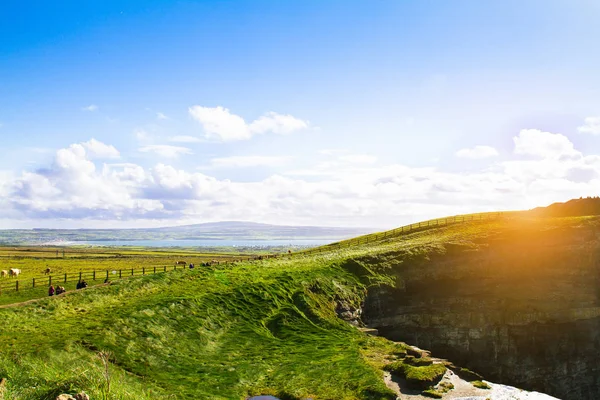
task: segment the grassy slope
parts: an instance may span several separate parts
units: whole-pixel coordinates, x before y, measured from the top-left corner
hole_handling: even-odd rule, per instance
[[[559,230],[596,221],[590,217],[532,221],[508,220],[482,221],[425,230],[371,244],[318,255],[240,264],[236,266],[177,272],[122,281],[107,287],[90,289],[60,298],[44,299],[34,305],[0,310],[0,377],[8,376],[8,398],[29,399],[53,399],[57,393],[84,389],[100,399],[104,388],[98,349],[113,353],[110,370],[113,375],[109,399],[184,398],[234,399],[251,394],[276,394],[284,398],[314,397],[320,399],[377,399],[394,398],[381,381],[381,366],[395,345],[382,339],[367,337],[337,318],[334,311],[336,300],[359,304],[364,293],[364,284],[386,281],[386,260],[392,257],[410,262],[443,252],[452,245],[485,246],[488,239],[521,234],[524,238],[540,230]]]
[[[317,395],[321,398],[368,398],[368,393],[375,393],[375,398],[385,398],[387,391],[377,372],[366,363],[361,355],[362,347],[371,347],[378,340],[368,338],[335,317],[332,299],[338,297],[354,302],[359,301],[358,284],[353,276],[336,267],[316,268],[309,263],[272,263],[259,270],[249,264],[229,271],[216,270],[176,272],[120,282],[112,286],[79,292],[63,298],[44,299],[39,304],[0,311],[3,326],[0,330],[1,355],[0,376],[9,376],[9,394],[17,398],[32,399],[52,399],[61,391],[84,389],[98,397],[101,388],[100,361],[93,359],[97,349],[108,350],[114,355],[113,397],[126,399],[163,398],[168,394],[181,398],[212,398],[233,399],[257,392],[293,396]],[[91,371],[89,380],[81,377],[82,370]]]

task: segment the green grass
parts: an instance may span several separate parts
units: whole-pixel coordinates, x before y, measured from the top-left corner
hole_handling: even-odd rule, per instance
[[[471,384],[475,387],[481,389],[491,389],[491,387],[486,383],[482,381],[478,380],[476,381],[472,381]]]
[[[446,371],[446,367],[442,364],[434,364],[422,366],[416,366],[409,364],[404,361],[397,361],[386,366],[386,369],[392,373],[404,378],[409,386],[416,389],[426,389],[437,383],[442,378]]]
[[[435,389],[431,388],[425,390],[423,390],[421,394],[427,397],[434,398],[438,399],[443,398],[443,393]]]
[[[45,288],[20,292],[11,297],[6,292],[0,295],[0,301],[13,302],[41,296],[40,301],[20,307],[0,309],[0,377],[7,377],[6,397],[10,399],[54,399],[57,393],[85,391],[94,399],[240,399],[257,394],[273,394],[282,398],[349,399],[393,399],[394,395],[382,382],[382,368],[388,368],[427,389],[444,373],[446,367],[424,360],[407,361],[405,346],[364,334],[337,318],[335,311],[338,302],[360,306],[369,285],[400,285],[405,266],[420,266],[433,257],[449,256],[457,249],[476,249],[496,240],[527,241],[541,237],[551,238],[554,232],[581,226],[596,229],[597,218],[566,218],[531,220],[512,219],[478,220],[420,230],[396,237],[384,237],[372,242],[314,254],[299,254],[268,260],[238,263],[124,279],[107,286],[91,288],[54,298],[45,297]],[[38,273],[48,263],[61,272],[72,273],[84,268],[113,269],[144,263],[159,265],[181,259],[180,253],[153,251],[146,254],[86,254],[66,260],[45,258],[38,254],[5,257],[7,264],[18,262],[28,274]],[[109,393],[101,358],[97,356],[102,350],[112,354],[108,368],[111,376]],[[213,255],[188,255],[186,261],[196,263]]]
[[[18,278],[0,278],[0,305],[13,303],[46,296],[49,283],[67,288],[73,288],[80,275],[91,285],[103,283],[108,273],[109,279],[113,280],[117,279],[120,273],[122,277],[130,277],[132,268],[134,276],[142,275],[142,267],[148,275],[153,273],[155,268],[159,272],[173,269],[177,261],[184,261],[194,264],[199,267],[202,263],[214,260],[223,263],[241,259],[246,260],[257,256],[248,254],[218,253],[210,254],[188,250],[168,249],[149,249],[145,252],[140,249],[118,248],[68,248],[63,258],[61,249],[52,248],[20,247],[0,247],[0,270],[8,270],[12,268],[21,269],[22,273]],[[45,268],[51,268],[50,276],[44,274]],[[19,281],[19,292],[16,291],[16,281]],[[58,258],[55,252],[59,249]],[[67,284],[63,283],[67,277]]]
[[[448,392],[453,389],[454,389],[454,385],[452,383],[448,382],[442,382],[435,388],[429,388],[425,390],[423,390],[421,394],[427,397],[436,398],[443,398],[444,394]]]
[[[295,398],[314,396],[331,399],[392,398],[379,373],[366,360],[362,351],[375,351],[377,342],[336,318],[332,299],[337,298],[353,303],[360,301],[360,286],[355,277],[336,267],[315,268],[304,265],[279,263],[257,271],[250,264],[227,270],[214,268],[202,271],[182,271],[118,282],[108,287],[89,289],[60,298],[43,299],[38,304],[14,309],[0,310],[3,326],[0,330],[0,376],[8,376],[8,395],[22,399],[54,399],[57,392],[86,390],[94,398],[101,395],[100,362],[95,355],[100,349],[113,353],[114,391],[109,398],[120,399],[162,398],[168,394],[178,398],[234,399],[252,394],[273,393]],[[86,380],[80,377],[83,370],[93,371]]]

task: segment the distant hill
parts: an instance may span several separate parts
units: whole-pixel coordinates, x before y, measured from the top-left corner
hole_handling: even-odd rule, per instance
[[[566,217],[581,216],[600,215],[600,197],[589,197],[585,198],[574,199],[563,203],[554,203],[546,207],[537,207],[529,211],[537,216],[552,217]]]
[[[276,239],[329,239],[333,241],[344,239],[375,231],[374,229],[362,228],[329,227],[307,226],[294,226],[274,225],[250,222],[226,221],[220,222],[170,227],[135,229],[42,229],[20,230],[0,230],[0,242],[5,244],[62,242],[124,240],[184,240],[229,239],[245,240]]]

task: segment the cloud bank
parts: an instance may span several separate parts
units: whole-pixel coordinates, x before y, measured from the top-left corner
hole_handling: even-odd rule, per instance
[[[119,221],[135,224],[145,221],[154,221],[156,225],[219,220],[248,220],[285,224],[356,225],[389,227],[425,218],[468,212],[525,208],[580,196],[597,195],[600,187],[600,155],[585,155],[564,135],[526,128],[513,138],[512,160],[492,163],[476,172],[445,172],[432,167],[416,168],[396,163],[384,164],[369,155],[356,155],[340,151],[322,153],[323,160],[307,168],[285,170],[264,179],[249,182],[220,179],[198,171],[186,171],[161,162],[149,168],[127,162],[111,162],[120,157],[119,151],[112,146],[93,139],[58,150],[52,163],[42,170],[0,174],[0,219],[29,219],[68,220]],[[287,158],[250,155],[216,158],[210,162],[214,168],[285,165]],[[146,146],[145,151],[176,157],[190,149],[177,146]]]

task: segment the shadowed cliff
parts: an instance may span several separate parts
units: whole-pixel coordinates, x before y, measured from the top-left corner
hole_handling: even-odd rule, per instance
[[[599,217],[539,219],[515,217],[501,222],[457,227],[423,233],[417,246],[390,246],[379,253],[356,258],[353,262],[392,276],[395,280],[393,285],[374,286],[370,288],[364,306],[364,321],[387,338],[403,341],[430,350],[437,355],[481,373],[488,379],[532,390],[541,391],[563,399],[600,399],[600,369],[597,363],[600,353],[600,227]],[[350,269],[357,268],[348,263]]]

